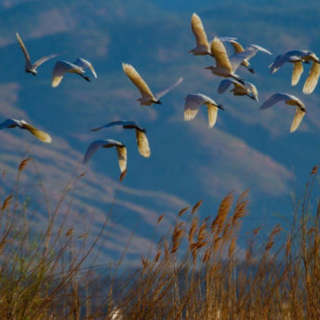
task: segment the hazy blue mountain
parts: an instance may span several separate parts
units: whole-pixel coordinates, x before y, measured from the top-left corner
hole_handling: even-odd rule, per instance
[[[1,1],[0,40],[0,111],[1,119],[21,117],[48,131],[53,137],[52,145],[43,145],[24,132],[13,130],[0,132],[2,142],[0,148],[1,170],[8,170],[9,176],[1,183],[8,187],[21,160],[27,154],[36,159],[41,179],[55,200],[71,178],[81,171],[80,163],[89,143],[95,139],[115,138],[128,145],[128,173],[120,188],[114,215],[113,241],[109,249],[119,251],[125,243],[125,238],[135,227],[137,235],[132,250],[133,256],[147,246],[158,217],[165,213],[163,229],[165,233],[174,222],[175,214],[185,206],[194,204],[200,199],[205,200],[198,214],[214,216],[222,197],[234,189],[236,195],[250,188],[251,210],[244,224],[244,232],[260,225],[274,225],[278,220],[276,213],[287,219],[292,213],[291,193],[299,195],[303,189],[311,169],[319,160],[319,85],[311,96],[303,95],[302,88],[310,67],[305,66],[305,71],[297,87],[290,87],[292,66],[288,64],[272,76],[267,67],[277,55],[291,49],[309,49],[320,54],[318,19],[320,5],[314,0],[302,5],[299,1],[214,1],[148,1],[144,0],[132,1],[24,1]],[[245,97],[234,97],[228,92],[219,96],[217,89],[220,80],[203,67],[215,64],[211,57],[195,57],[187,53],[196,44],[189,25],[192,12],[197,12],[201,17],[210,40],[216,35],[237,37],[244,45],[254,43],[264,46],[273,52],[273,56],[259,54],[250,61],[257,72],[253,75],[241,68],[238,73],[245,79],[256,84],[259,91],[260,104]],[[98,230],[113,198],[119,173],[115,149],[98,151],[93,157],[86,174],[75,188],[73,207],[74,217],[91,216],[94,230]],[[48,62],[39,68],[39,74],[35,77],[24,72],[24,58],[15,37],[17,31],[23,38],[33,60],[49,53],[62,53],[59,59],[73,61],[79,56],[92,61],[99,78],[88,83],[75,75],[67,75],[58,88],[51,88],[51,71],[56,59]],[[143,107],[136,101],[140,94],[122,71],[121,62],[133,64],[154,91],[161,89],[183,75],[184,82],[163,98],[161,106]],[[225,106],[225,112],[219,112],[217,124],[212,130],[208,127],[205,107],[192,122],[183,122],[184,96],[197,92],[204,93]],[[295,109],[281,104],[261,113],[258,108],[267,97],[277,91],[291,93],[301,98],[309,110],[298,131],[290,135],[289,130]],[[111,128],[93,134],[89,129],[117,119],[133,119],[147,129],[152,154],[149,159],[142,158],[137,152],[134,133]],[[34,186],[26,191],[31,198],[40,191]],[[31,177],[35,174],[34,169],[25,173]]]

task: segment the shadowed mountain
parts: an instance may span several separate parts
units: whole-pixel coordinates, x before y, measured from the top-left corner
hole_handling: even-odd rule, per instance
[[[298,181],[305,181],[310,167],[319,160],[319,88],[310,96],[302,95],[302,88],[307,71],[295,88],[290,85],[292,66],[285,66],[276,74],[270,74],[268,66],[278,54],[294,49],[309,49],[320,55],[319,32],[314,27],[320,5],[315,1],[302,5],[297,1],[286,1],[262,3],[251,1],[243,3],[218,1],[214,6],[210,0],[199,4],[194,1],[172,3],[156,1],[96,1],[92,3],[83,0],[64,2],[60,0],[53,3],[37,1],[1,1],[0,42],[0,112],[1,118],[23,118],[48,131],[53,138],[52,145],[44,147],[20,132],[7,131],[0,132],[0,168],[13,172],[25,155],[35,158],[44,184],[57,198],[66,185],[70,176],[74,177],[88,144],[93,140],[109,138],[122,141],[128,148],[128,172],[121,186],[116,208],[115,230],[121,226],[123,233],[129,234],[130,227],[136,223],[139,240],[151,238],[150,225],[154,225],[159,215],[167,212],[166,231],[174,221],[174,214],[188,204],[205,199],[199,213],[203,215],[214,214],[221,197],[229,191],[242,192],[249,187],[254,202],[244,230],[249,230],[267,220],[262,212],[268,215],[268,223],[274,224],[273,211],[291,212],[290,192],[299,192],[302,187]],[[240,67],[239,72],[244,79],[257,85],[261,103],[272,93],[281,91],[296,95],[304,101],[309,109],[301,126],[293,135],[288,132],[293,115],[290,107],[260,112],[258,103],[242,97],[236,97],[227,91],[223,96],[216,91],[221,80],[203,68],[215,63],[211,57],[195,57],[187,53],[196,44],[190,26],[192,12],[197,12],[201,18],[210,40],[216,35],[237,37],[242,44],[256,43],[270,50],[274,56],[258,55],[250,61],[256,72],[252,75]],[[75,190],[74,215],[94,211],[95,228],[99,228],[115,190],[119,173],[115,154],[99,150],[89,165],[88,171]],[[51,72],[56,59],[44,64],[35,78],[24,72],[24,58],[15,37],[15,31],[22,36],[30,54],[35,59],[52,52],[63,53],[59,59],[73,61],[79,56],[91,61],[99,76],[88,83],[76,75],[68,75],[58,88],[51,89]],[[184,82],[161,99],[163,105],[150,108],[140,106],[136,99],[141,95],[127,78],[122,69],[121,62],[127,62],[137,67],[142,77],[148,80],[151,90],[162,88],[183,75]],[[190,124],[183,121],[184,97],[197,91],[206,94],[225,107],[214,129],[207,128],[205,109]],[[88,129],[119,119],[134,120],[147,130],[152,156],[148,159],[141,157],[136,149],[134,136],[116,128],[94,133]],[[230,54],[233,48],[226,46]]]

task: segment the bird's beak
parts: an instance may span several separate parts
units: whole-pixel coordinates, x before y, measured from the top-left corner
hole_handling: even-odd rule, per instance
[[[204,69],[211,69],[213,67],[211,66],[207,66],[209,67],[205,67]]]
[[[220,104],[218,104],[217,107],[218,108],[224,111],[225,111],[224,107]]]

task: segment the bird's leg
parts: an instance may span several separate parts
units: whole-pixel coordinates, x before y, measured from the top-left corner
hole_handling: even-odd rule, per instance
[[[89,77],[87,76],[82,75],[84,74],[79,73],[77,74],[86,80],[86,81],[90,82],[91,81]]]
[[[230,75],[230,76],[244,85],[245,84],[244,80],[243,80],[238,76],[234,75]]]
[[[32,70],[28,69],[25,70],[27,71],[25,72],[30,73],[34,76],[38,75],[37,74],[37,71]]]

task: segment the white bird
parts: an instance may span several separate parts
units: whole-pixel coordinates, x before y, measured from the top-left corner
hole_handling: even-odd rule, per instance
[[[250,49],[233,56],[232,60],[228,57],[226,49],[222,41],[216,36],[211,43],[211,53],[216,61],[216,66],[211,66],[204,68],[211,70],[214,75],[217,75],[223,77],[227,77],[225,78],[231,77],[243,83],[243,81],[235,72],[241,63],[246,59],[253,55],[255,50],[254,49]]]
[[[302,101],[298,98],[292,95],[285,93],[275,93],[266,100],[260,108],[262,110],[266,109],[272,106],[278,102],[283,101],[288,105],[292,106],[296,106],[296,111],[290,130],[291,133],[295,131],[299,126],[302,120],[306,113],[306,107]]]
[[[123,127],[125,129],[135,129],[136,135],[136,139],[139,152],[141,155],[147,158],[150,157],[151,152],[150,151],[149,143],[148,139],[146,135],[146,130],[140,127],[133,121],[115,121],[97,128],[91,129],[91,131],[97,131],[101,129],[119,125]]]
[[[305,82],[303,89],[303,93],[307,94],[311,94],[314,90],[318,82],[320,74],[320,61],[316,54],[310,51],[304,50],[293,50],[277,56],[275,60],[269,67],[271,73],[275,73],[284,63],[289,62],[293,63],[294,65],[291,82],[292,86],[296,85],[299,81],[302,73],[303,73],[303,63],[309,64],[312,60],[313,63],[308,76]]]
[[[86,152],[85,156],[83,160],[83,164],[87,164],[94,153],[100,148],[107,148],[116,147],[116,148],[118,155],[118,161],[121,173],[123,174],[126,170],[127,164],[127,150],[125,146],[125,145],[120,142],[110,139],[106,139],[108,140],[97,140],[91,143],[88,148]]]
[[[217,119],[218,111],[219,109],[224,110],[223,106],[220,104],[218,104],[213,100],[207,96],[199,93],[197,94],[189,94],[185,99],[184,120],[187,121],[191,120],[195,118],[198,112],[201,105],[206,105],[208,112],[208,117],[209,127],[212,128],[215,124]]]
[[[241,62],[241,65],[245,67],[252,73],[254,73],[254,69],[250,67],[250,63],[249,60],[256,55],[259,51],[262,52],[272,55],[272,53],[266,49],[258,45],[252,44],[248,46],[245,48],[237,41],[233,39],[224,38],[220,38],[220,40],[224,41],[228,41],[233,47],[234,51],[234,55],[230,57],[231,62],[233,58],[237,54],[250,50],[252,51],[252,55],[249,56]]]
[[[52,87],[56,87],[60,84],[66,72],[72,73],[76,73],[87,81],[90,81],[90,77],[82,75],[85,73],[85,68],[89,68],[91,71],[94,77],[97,78],[97,75],[91,63],[88,61],[82,58],[77,58],[77,60],[73,63],[72,63],[65,61],[57,61],[54,67],[52,74]]]
[[[211,54],[210,45],[208,41],[207,36],[200,18],[195,12],[192,16],[191,23],[191,28],[196,40],[196,47],[193,49],[188,51],[188,52],[193,54],[194,55],[206,55]]]
[[[5,128],[15,128],[17,127],[24,130],[25,129],[27,130],[37,138],[43,142],[47,143],[51,143],[52,140],[49,134],[38,129],[34,127],[28,123],[24,120],[8,119],[5,120],[5,121],[0,124],[0,130],[4,129]]]
[[[16,35],[20,46],[25,57],[25,72],[30,73],[35,76],[37,73],[37,68],[47,61],[60,55],[58,54],[53,54],[45,56],[39,59],[34,63],[31,62],[29,54],[21,38],[17,32]]]
[[[171,90],[177,86],[183,81],[182,77],[180,78],[168,87],[154,95],[153,94],[146,83],[132,65],[124,63],[122,63],[123,69],[125,73],[136,87],[138,88],[142,96],[142,97],[136,100],[141,102],[139,103],[142,105],[150,106],[155,103],[156,104],[161,104],[160,98],[166,94]]]
[[[236,80],[232,79],[225,79],[223,80],[222,80],[218,88],[218,93],[222,94],[223,93],[229,88],[231,84],[233,85],[233,89],[229,90],[236,96],[241,95],[239,96],[246,95],[252,99],[258,101],[258,91],[256,87],[256,86],[249,82],[244,82],[244,84],[241,83]]]

